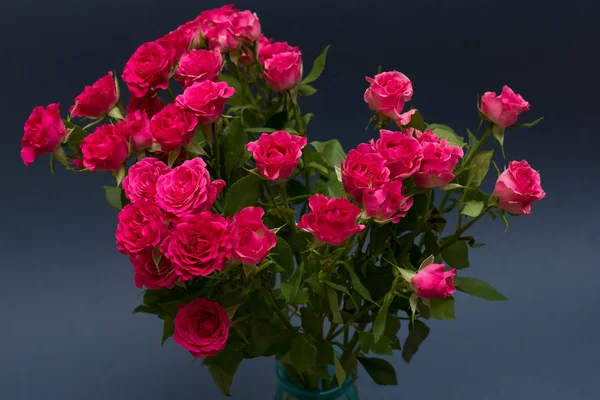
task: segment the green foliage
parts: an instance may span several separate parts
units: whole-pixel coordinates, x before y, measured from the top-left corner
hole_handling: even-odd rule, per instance
[[[475,278],[461,277],[455,277],[454,283],[458,290],[483,299],[491,301],[497,301],[508,300],[508,298],[503,295],[490,285],[485,282]]]
[[[376,384],[381,385],[398,385],[395,369],[389,362],[379,358],[371,358],[362,356],[358,358],[358,362],[359,361]]]
[[[325,66],[327,53],[329,49],[330,45],[328,45],[323,51],[315,60],[312,67],[311,72],[302,80],[301,85],[302,86],[312,82],[318,79],[321,75],[323,71]]]
[[[326,163],[332,168],[339,167],[342,162],[346,159],[346,154],[338,140],[335,139],[325,142],[312,141],[311,144],[318,152]]]
[[[257,205],[261,192],[261,182],[260,178],[253,174],[249,174],[236,182],[229,188],[224,208],[225,215],[231,216],[246,207]]]
[[[429,124],[426,129],[432,130],[439,138],[443,139],[448,140],[449,144],[461,147],[464,147],[465,145],[463,138],[455,133],[453,129],[448,126],[440,124]]]
[[[462,240],[458,240],[442,251],[442,256],[445,261],[453,268],[461,269],[470,267],[468,256],[468,247],[466,242]],[[442,245],[446,240],[450,240],[450,237],[441,239]]]
[[[477,188],[481,184],[488,172],[492,158],[493,154],[493,150],[477,153],[473,158],[471,162],[471,166],[468,172],[467,186],[474,188]]]
[[[121,210],[123,206],[122,201],[122,190],[116,187],[104,186],[105,196],[106,200],[111,207],[116,209]]]
[[[246,145],[248,142],[248,133],[244,130],[241,119],[237,118],[232,120],[223,132],[221,141],[224,155],[223,159],[225,171],[225,176],[228,183],[232,182],[229,178],[233,170],[242,166],[249,157],[249,153],[246,149]]]
[[[409,334],[406,339],[403,347],[402,354],[402,358],[408,363],[409,363],[418,350],[420,346],[429,335],[430,329],[426,324],[419,320],[415,320],[413,324],[409,328]]]
[[[454,306],[455,302],[453,297],[451,296],[446,298],[439,298],[430,300],[430,313],[431,317],[442,320],[455,319],[454,310]]]

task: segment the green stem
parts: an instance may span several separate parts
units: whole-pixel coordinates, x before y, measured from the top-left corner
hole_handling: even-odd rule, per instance
[[[89,124],[82,128],[85,132],[88,129],[97,125],[104,120],[104,116],[93,121]]]
[[[378,303],[383,302],[384,298],[382,298],[376,303],[374,303],[363,309],[359,312],[355,313],[343,326],[332,334],[327,337],[328,342],[329,341],[335,338],[345,331],[350,327],[352,323],[361,318],[374,308],[378,307]]]
[[[440,254],[444,250],[452,245],[459,240],[461,235],[477,222],[480,218],[487,214],[492,207],[488,206],[488,207],[484,208],[480,214],[472,219],[462,227],[458,227],[454,235],[446,242],[440,248],[436,255]]]
[[[264,293],[271,304],[275,312],[282,321],[287,327],[291,329],[295,329],[293,325],[290,323],[289,318],[277,305],[277,302],[271,290],[267,289],[269,288],[262,287]]]
[[[452,191],[448,190],[443,197],[438,208],[439,213],[443,213],[443,210],[445,205],[450,197]]]
[[[290,209],[289,204],[286,188],[285,183],[283,183],[279,186],[280,188],[281,197],[285,207]],[[290,214],[288,220],[289,218],[289,222],[291,229],[295,234],[298,230],[295,219],[293,214]]]
[[[175,96],[170,87],[169,86],[166,90],[167,94],[168,94],[172,101],[175,101],[176,96]]]
[[[295,108],[294,112],[296,117],[296,121],[298,125],[298,131],[300,135],[305,136],[305,127],[302,115],[298,103],[296,103],[298,102],[294,103]]]
[[[418,224],[417,229],[415,229],[413,241],[421,232],[421,231],[427,222],[430,216],[431,212],[431,202],[433,191],[431,188],[427,193],[426,198],[426,203],[427,205],[425,213],[422,217]],[[419,249],[423,246],[425,239],[425,235],[423,234],[419,241],[418,245]],[[410,251],[410,246],[408,246],[408,251]]]
[[[461,173],[464,168],[464,167],[468,166],[473,157],[474,157],[481,148],[487,139],[491,136],[492,132],[491,126],[490,128],[488,128],[479,142],[474,148],[470,149],[466,157],[462,161],[460,169]]]

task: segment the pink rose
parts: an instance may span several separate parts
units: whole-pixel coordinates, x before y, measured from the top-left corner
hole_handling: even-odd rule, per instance
[[[523,112],[529,110],[530,106],[528,102],[523,99],[520,95],[515,93],[512,89],[505,85],[500,96],[497,96],[495,92],[487,92],[482,96],[481,105],[481,110],[487,117],[501,128],[503,129],[513,124],[517,121],[518,115]]]
[[[412,82],[402,73],[395,71],[379,73],[374,78],[366,77],[367,82],[371,85],[365,92],[364,97],[364,101],[368,103],[370,109],[375,111],[394,120],[403,120],[402,125],[406,124],[407,115],[402,114],[405,102],[410,100],[413,94]],[[413,113],[416,112],[412,110],[407,113]]]
[[[127,114],[129,114],[139,110],[143,112],[150,118],[160,111],[165,108],[164,103],[160,100],[155,92],[151,91],[145,96],[141,97],[130,96],[130,100],[128,105],[126,109]]]
[[[145,157],[130,167],[126,177],[122,180],[122,186],[126,196],[131,202],[135,202],[140,199],[155,200],[157,182],[159,178],[172,170],[167,165],[155,158],[149,157]]]
[[[255,265],[261,263],[267,256],[270,250],[276,246],[276,235],[265,226],[262,220],[264,213],[264,209],[257,207],[248,207],[235,214],[231,227],[231,238],[233,257],[247,264]]]
[[[456,274],[456,268],[446,272],[444,264],[430,264],[419,271],[416,275],[412,277],[411,281],[414,286],[415,294],[420,297],[426,299],[445,298],[453,294],[456,290],[454,286],[454,277]]]
[[[130,260],[132,264],[134,272],[134,282],[136,287],[140,288],[144,286],[150,290],[158,290],[164,288],[172,289],[179,280],[179,276],[174,273],[171,262],[165,257],[161,257],[158,267],[155,265],[151,251],[143,253],[135,254],[130,255]]]
[[[203,125],[209,124],[219,119],[224,109],[227,99],[234,95],[235,90],[225,82],[202,81],[194,83],[186,89],[182,95],[177,96],[176,103],[179,108],[190,112],[198,117],[198,124]]]
[[[310,232],[318,241],[335,245],[341,245],[350,237],[363,230],[366,226],[357,224],[357,217],[361,214],[361,210],[350,202],[345,198],[330,198],[321,194],[317,194],[309,198],[309,206],[311,211],[307,214],[303,215],[297,226]]]
[[[152,89],[158,88],[163,89],[168,88],[169,82],[169,75],[172,66],[170,54],[161,46],[154,42],[149,42],[143,44],[138,48],[125,65],[122,77],[132,94],[137,97],[143,97]]]
[[[49,105],[45,108],[42,106],[35,107],[32,111],[24,126],[24,134],[21,142],[22,144],[21,157],[26,166],[30,166],[36,158],[45,153],[52,153],[60,144],[67,132],[59,112],[59,103],[54,103]]]
[[[406,198],[404,188],[401,181],[397,181],[386,182],[383,186],[378,189],[368,189],[364,191],[363,201],[366,215],[370,217],[374,217],[375,221],[383,223],[390,221],[397,224],[401,218],[405,217],[408,211],[413,206],[413,197]]]
[[[150,129],[150,121],[147,115],[143,112],[138,110],[132,113],[127,114],[126,119],[118,122],[115,126],[115,131],[124,137],[131,140],[133,144],[133,149],[135,152],[139,152],[143,150],[148,149],[152,146],[153,139],[151,130]]]
[[[217,51],[201,50],[190,50],[182,55],[174,77],[185,89],[195,82],[200,82],[206,80],[216,80],[221,71],[222,65],[222,58],[221,53]]]
[[[367,189],[378,189],[389,180],[390,172],[386,165],[386,160],[369,145],[363,142],[357,148],[350,151],[341,166],[342,177],[342,181],[345,191],[350,194],[357,203],[362,203],[363,199],[363,191]]]
[[[125,205],[118,215],[118,223],[116,233],[116,241],[118,250],[124,254],[134,254],[144,252],[149,252],[155,248],[163,239],[168,231],[167,219],[165,215],[162,211],[154,202],[144,199],[139,199],[137,202]]]
[[[230,31],[235,38],[250,43],[257,41],[261,34],[261,26],[257,15],[248,10],[235,12],[229,21],[231,25]]]
[[[513,214],[521,214],[530,215],[532,203],[540,200],[544,198],[546,194],[541,185],[541,181],[539,173],[530,167],[527,161],[523,160],[519,162],[515,161],[511,161],[508,168],[501,174],[496,183],[493,195],[498,198],[499,202],[498,207]]]
[[[224,54],[240,47],[240,42],[234,35],[231,30],[231,20],[238,10],[234,9],[232,5],[227,5],[219,8],[202,12],[198,18],[200,22],[202,34],[206,39],[211,50],[217,50]]]
[[[276,54],[264,61],[264,79],[274,92],[283,92],[292,88],[298,85],[302,79],[302,72],[303,68],[302,64],[301,51],[294,52],[285,52]]]
[[[73,117],[83,117],[98,118],[103,116],[109,112],[115,106],[119,100],[117,90],[112,72],[108,72],[108,74],[98,80],[91,86],[85,86],[83,92],[74,99],[75,104],[71,107],[70,112]]]
[[[150,122],[150,126],[153,138],[161,147],[162,151],[169,152],[177,149],[184,145],[189,143],[194,134],[194,129],[197,124],[197,118],[192,114],[177,107],[175,103],[169,103],[165,108],[152,117]]]
[[[81,143],[81,150],[83,157],[83,165],[90,171],[98,170],[105,171],[118,171],[129,156],[129,144],[127,138],[117,131],[113,125],[108,124],[97,127],[93,133],[85,137]]]
[[[229,222],[220,215],[207,212],[200,213],[186,216],[177,221],[161,245],[161,251],[173,264],[174,272],[184,280],[210,275],[214,270],[221,271],[231,256],[231,245],[229,235]]]
[[[238,63],[242,66],[248,66],[254,62],[254,56],[251,50],[247,48],[244,48],[240,56]],[[258,39],[256,43],[257,49],[257,53],[260,57],[261,52],[264,47],[269,45],[274,41],[261,34]]]
[[[187,306],[179,305],[179,311],[174,320],[175,326],[173,340],[197,358],[202,358],[208,356],[214,356],[225,347],[228,336],[229,329],[232,325],[225,309],[217,303],[201,298],[193,299]]]
[[[382,129],[380,132],[380,137],[375,143],[371,142],[377,152],[385,158],[386,162],[386,166],[390,171],[390,178],[402,180],[411,176],[419,169],[423,155],[423,151],[419,142],[412,135]]]
[[[445,185],[451,181],[454,177],[453,171],[459,160],[464,155],[463,151],[460,147],[448,144],[448,140],[442,140],[438,137],[431,130],[427,130],[422,133],[417,131],[417,137],[423,149],[423,158],[419,169],[414,175],[414,181],[420,188],[431,188]]]
[[[214,202],[221,191],[226,184],[223,180],[215,180],[211,183],[209,173],[206,168],[206,163],[200,158],[194,158],[185,162],[184,163],[158,178],[157,187],[156,199],[159,206],[168,213],[177,217],[182,217],[187,215],[210,210]]]
[[[291,46],[286,42],[275,42],[271,39],[261,36],[258,42],[259,46],[257,50],[258,55],[260,62],[264,65],[265,61],[271,58],[275,55],[288,52],[300,53],[298,47]]]
[[[208,10],[203,11],[197,18],[200,22],[202,31],[204,31],[221,24],[226,24],[230,19],[238,10],[234,9],[232,4],[228,4],[223,6],[219,8]]]
[[[295,169],[302,154],[302,149],[307,145],[307,138],[290,134],[285,131],[279,131],[269,134],[263,133],[257,141],[248,143],[246,148],[253,154],[259,174],[266,179],[277,181],[283,181],[287,180]]]
[[[187,22],[176,29],[156,40],[156,43],[162,46],[166,50],[169,55],[171,65],[175,65],[179,62],[181,57],[188,49],[190,45],[198,36],[200,32],[200,20],[197,18],[188,22]]]

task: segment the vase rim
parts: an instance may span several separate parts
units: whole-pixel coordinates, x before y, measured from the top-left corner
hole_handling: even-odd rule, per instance
[[[352,377],[348,374],[346,375],[346,379],[341,387],[339,385],[334,387],[321,390],[313,390],[300,388],[291,381],[287,375],[280,360],[276,360],[276,372],[280,385],[286,392],[303,400],[314,399],[334,399],[343,396],[352,390],[352,384],[353,386]]]

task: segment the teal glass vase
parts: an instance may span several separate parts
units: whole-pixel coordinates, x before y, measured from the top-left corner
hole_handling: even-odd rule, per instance
[[[347,375],[345,382],[341,387],[337,385],[331,388],[314,390],[303,389],[299,387],[290,380],[280,360],[276,362],[277,387],[274,400],[359,400],[355,384],[351,376]],[[331,377],[335,377],[334,367],[330,365],[329,372]]]

